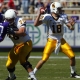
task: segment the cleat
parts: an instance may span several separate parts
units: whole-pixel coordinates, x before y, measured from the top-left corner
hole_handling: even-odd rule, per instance
[[[32,77],[31,80],[34,80]]]
[[[31,78],[31,80],[38,80],[35,78]]]
[[[74,72],[73,75],[71,72],[71,77],[74,78],[80,78],[80,75],[79,75]]]
[[[31,80],[37,80],[36,77],[32,77],[32,79],[29,75],[30,79]]]
[[[4,80],[15,80],[16,78],[15,74],[11,79],[8,75],[7,79]]]
[[[30,75],[29,77],[28,75],[28,79],[31,79]]]

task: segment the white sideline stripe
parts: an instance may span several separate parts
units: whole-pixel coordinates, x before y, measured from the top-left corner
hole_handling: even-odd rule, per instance
[[[54,57],[48,57],[51,59],[62,59],[60,58],[64,59],[68,59],[68,57],[62,56],[56,57],[52,56]],[[30,56],[30,58],[36,58],[34,59],[42,58],[42,56]],[[0,56],[0,60],[1,59],[7,58],[7,56]],[[80,56],[79,56],[77,57],[76,58],[76,59],[80,59]]]

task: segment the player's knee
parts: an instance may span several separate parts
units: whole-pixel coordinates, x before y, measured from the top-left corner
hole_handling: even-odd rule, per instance
[[[6,67],[9,68],[13,68],[15,66],[11,63],[6,63]]]
[[[74,54],[70,56],[70,59],[75,59],[75,55]]]
[[[75,58],[75,54],[74,53],[70,48],[67,53],[68,57],[71,59]]]
[[[6,66],[7,68],[11,66],[10,65],[9,63],[6,63]]]
[[[14,72],[15,71],[15,67],[13,67],[8,63],[6,63],[7,70],[10,72]]]
[[[7,68],[7,70],[10,72],[14,72],[15,71],[15,67],[11,68]]]
[[[25,69],[32,68],[32,64],[28,61],[24,62],[26,63],[21,64]]]
[[[47,58],[42,58],[42,61],[45,62],[49,59]]]

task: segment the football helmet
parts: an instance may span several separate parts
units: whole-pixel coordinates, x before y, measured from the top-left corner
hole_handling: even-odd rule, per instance
[[[8,21],[10,25],[13,25],[16,17],[17,17],[17,14],[14,9],[8,9],[5,13],[4,15],[5,21]]]
[[[4,15],[5,19],[9,19],[16,18],[16,13],[14,9],[8,9],[5,13]]]
[[[59,11],[62,7],[61,3],[59,2],[55,2],[51,3],[50,7],[50,11],[55,13],[58,14],[59,14],[60,11]]]

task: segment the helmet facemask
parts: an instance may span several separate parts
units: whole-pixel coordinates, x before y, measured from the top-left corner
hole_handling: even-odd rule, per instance
[[[57,9],[57,13],[60,14],[63,12],[62,9],[62,7],[58,7]]]
[[[5,19],[5,21],[9,22],[10,25],[13,25],[14,23],[15,18],[11,18],[13,19]]]

